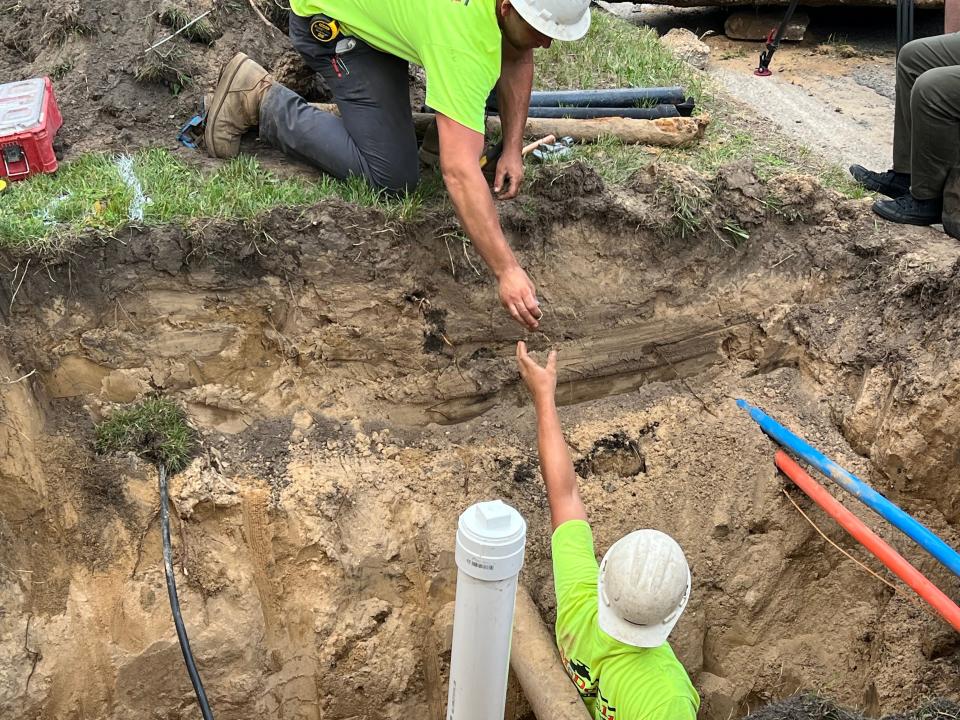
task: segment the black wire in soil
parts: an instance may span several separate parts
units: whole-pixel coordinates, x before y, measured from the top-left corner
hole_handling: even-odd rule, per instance
[[[179,642],[190,679],[196,694],[198,704],[205,720],[213,720],[213,716],[198,672],[194,660],[181,614],[174,576],[169,521],[169,509],[166,467],[161,463],[159,467],[159,483],[161,504],[160,509],[164,568],[169,599]]]

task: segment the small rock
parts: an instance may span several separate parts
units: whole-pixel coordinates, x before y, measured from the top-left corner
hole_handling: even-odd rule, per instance
[[[660,38],[661,43],[666,47],[678,58],[701,70],[705,68],[709,60],[710,48],[692,32],[683,28],[674,28]]]
[[[298,429],[295,429],[291,434],[290,440],[294,443],[298,443],[304,439],[303,433]]]
[[[300,410],[295,413],[292,418],[292,423],[295,428],[301,431],[306,431],[313,425],[314,420],[311,414],[303,410]]]

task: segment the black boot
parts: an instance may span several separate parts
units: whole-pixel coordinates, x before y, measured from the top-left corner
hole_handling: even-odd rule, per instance
[[[914,198],[912,194],[908,193],[893,200],[879,200],[874,203],[873,208],[874,212],[886,219],[898,223],[924,226],[941,222],[943,204],[941,199],[921,200]]]
[[[908,193],[910,188],[911,175],[906,173],[900,173],[891,169],[882,173],[871,171],[859,165],[851,165],[849,169],[850,174],[859,185],[870,191],[878,192],[891,198],[898,198]]]

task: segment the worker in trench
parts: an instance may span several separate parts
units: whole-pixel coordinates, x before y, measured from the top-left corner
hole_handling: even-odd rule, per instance
[[[666,640],[688,602],[691,586],[690,570],[682,549],[669,535],[650,528],[628,533],[610,547],[598,565],[594,551],[593,536],[579,492],[574,468],[563,436],[555,400],[557,373],[557,352],[550,352],[545,368],[531,358],[523,341],[516,346],[519,371],[532,396],[536,410],[539,454],[552,521],[552,555],[557,606],[556,638],[563,664],[591,714],[597,720],[695,720],[701,700]]]
[[[912,40],[901,49],[897,59],[893,167],[885,172],[871,171],[859,165],[850,166],[850,174],[862,186],[892,199],[875,201],[873,208],[878,215],[893,222],[917,225],[931,225],[942,221],[945,229],[953,237],[960,238],[960,174],[956,169],[960,162],[960,30],[960,0],[945,0],[945,35]]]
[[[216,90],[204,100],[207,112],[204,140],[209,155],[226,159],[239,153],[241,134],[257,125],[261,139],[339,179],[360,175],[376,188],[395,193],[411,191],[418,183],[419,157],[409,97],[408,62],[423,66],[427,79],[426,103],[435,110],[441,173],[463,228],[497,280],[500,301],[518,323],[535,330],[542,315],[533,283],[518,262],[504,236],[489,188],[478,163],[484,147],[485,103],[495,84],[503,130],[503,151],[496,168],[493,190],[505,199],[518,195],[524,172],[521,152],[533,77],[533,49],[549,47],[553,39],[578,40],[590,26],[589,0],[290,0],[289,37],[310,68],[320,74],[333,93],[340,115],[324,112],[274,80],[264,68],[240,52],[222,69]]]

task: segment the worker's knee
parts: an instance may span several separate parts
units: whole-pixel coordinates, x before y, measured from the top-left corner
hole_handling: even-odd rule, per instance
[[[911,105],[918,104],[922,104],[930,101],[941,92],[942,78],[941,68],[935,68],[922,73],[914,83],[911,96]]]
[[[897,57],[897,72],[916,73],[920,59],[926,52],[923,39],[916,39],[907,43],[901,48]]]
[[[393,167],[384,172],[375,174],[367,179],[375,189],[382,190],[391,195],[403,195],[413,191],[417,187],[419,180],[419,169],[418,164]]]

